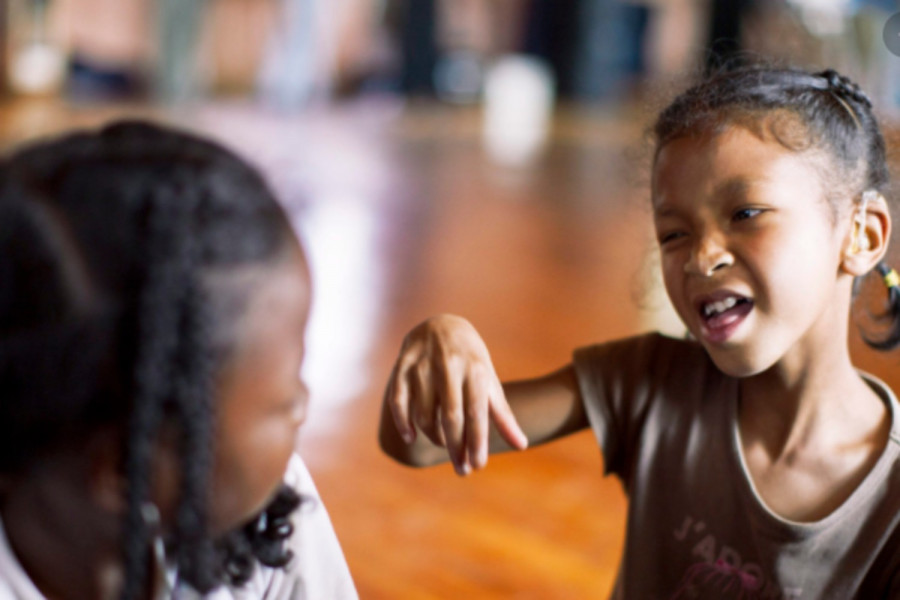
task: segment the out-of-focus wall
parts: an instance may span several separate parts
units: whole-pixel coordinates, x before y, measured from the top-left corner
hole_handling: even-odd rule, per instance
[[[523,54],[544,62],[552,73],[556,96],[606,104],[631,100],[649,84],[674,84],[724,63],[768,58],[800,66],[841,68],[890,105],[900,105],[899,58],[889,54],[880,36],[890,12],[886,2],[785,0],[327,0],[7,0],[7,58],[24,83],[12,86],[22,91],[59,91],[62,81],[47,83],[55,65],[78,93],[103,95],[109,92],[179,99],[204,94],[252,95],[282,106],[295,107],[317,100],[373,92],[434,97],[456,103],[479,103],[491,65],[505,56]],[[21,52],[39,37],[49,51]]]

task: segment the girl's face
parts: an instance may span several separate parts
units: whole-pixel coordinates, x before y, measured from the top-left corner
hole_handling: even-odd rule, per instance
[[[298,250],[292,258],[272,267],[264,267],[264,274],[254,282],[255,288],[245,313],[237,325],[233,352],[224,368],[220,381],[217,409],[217,426],[210,519],[212,532],[221,533],[243,523],[264,508],[282,481],[289,459],[295,449],[298,429],[305,417],[309,392],[299,375],[304,353],[304,334],[310,306],[310,280],[302,253]]]
[[[802,369],[816,354],[837,343],[846,345],[851,277],[840,277],[840,267],[848,230],[828,206],[819,173],[809,157],[787,150],[776,142],[760,139],[744,128],[734,126],[717,135],[673,140],[661,149],[653,173],[652,201],[665,285],[673,305],[692,334],[700,341],[719,368],[730,375],[742,377],[759,373],[779,363],[784,367]]]

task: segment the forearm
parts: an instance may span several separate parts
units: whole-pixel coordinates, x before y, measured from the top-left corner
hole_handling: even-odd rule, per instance
[[[538,378],[503,383],[504,391],[518,423],[526,435],[530,446],[536,446],[565,436],[587,427],[588,423],[572,365],[568,365],[558,370]],[[496,453],[512,449],[493,426],[490,437],[490,453]]]

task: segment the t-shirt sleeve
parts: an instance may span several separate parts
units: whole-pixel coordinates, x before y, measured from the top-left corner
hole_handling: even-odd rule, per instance
[[[326,510],[320,498],[309,472],[299,455],[293,455],[284,480],[302,496],[302,504],[293,517],[294,531],[288,542],[288,547],[293,553],[293,557],[286,569],[268,569],[270,578],[261,597],[270,600],[357,600],[358,596],[342,551]]]
[[[573,359],[580,392],[590,424],[600,445],[604,460],[605,473],[615,473],[627,484],[630,479],[632,464],[647,420],[653,408],[655,419],[659,420],[667,408],[652,405],[663,399],[671,399],[672,394],[664,390],[687,373],[708,362],[704,352],[697,344],[653,333],[582,348],[575,351]]]

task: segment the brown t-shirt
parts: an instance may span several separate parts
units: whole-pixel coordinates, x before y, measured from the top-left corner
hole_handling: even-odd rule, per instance
[[[633,600],[732,599],[859,599],[900,598],[900,435],[897,400],[886,385],[867,375],[862,376],[889,408],[892,421],[889,442],[870,473],[846,501],[828,517],[813,523],[793,523],[771,512],[756,493],[740,450],[737,428],[738,381],[720,372],[697,343],[650,334],[576,350],[573,358],[588,417],[603,451],[606,471],[620,476],[629,499],[626,541],[612,598]]]

